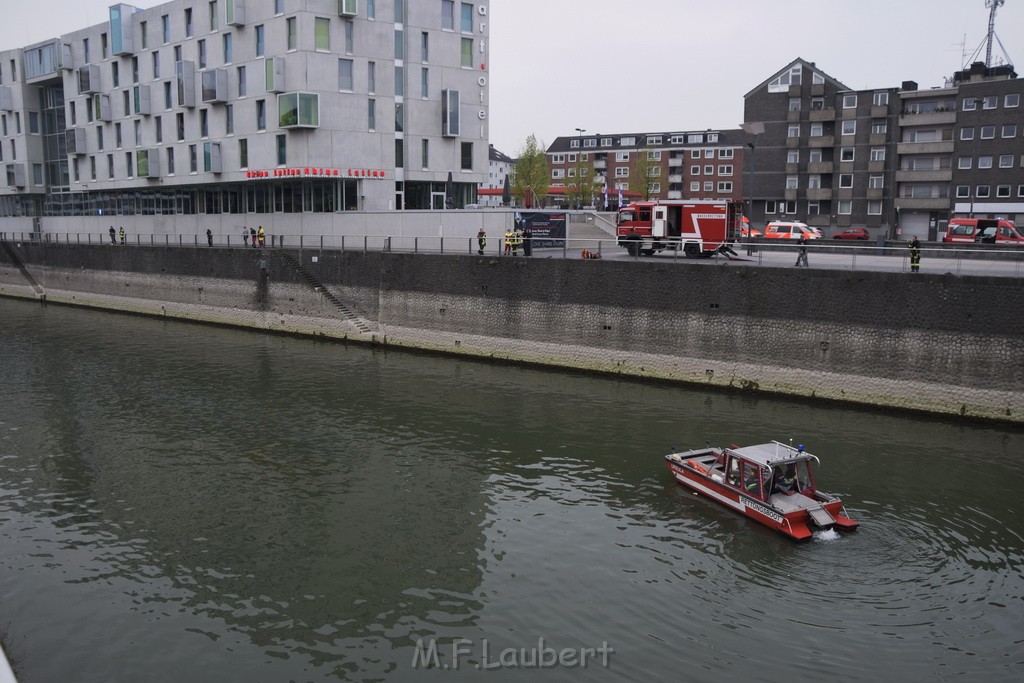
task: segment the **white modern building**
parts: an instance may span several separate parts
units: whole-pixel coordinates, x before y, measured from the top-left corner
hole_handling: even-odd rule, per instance
[[[122,3],[110,6],[108,21],[45,42],[0,52],[0,161],[6,180],[0,179],[0,216],[56,216],[328,212],[442,208],[448,195],[458,207],[476,201],[476,187],[488,179],[488,0],[174,0],[146,10]]]

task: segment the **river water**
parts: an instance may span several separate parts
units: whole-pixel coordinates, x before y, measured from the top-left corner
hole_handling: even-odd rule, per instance
[[[0,299],[0,624],[23,681],[176,681],[465,680],[485,671],[492,680],[796,680],[1019,680],[1024,670],[1024,506],[1017,488],[1024,477],[1024,434],[1011,429],[774,399],[748,397],[305,340]],[[773,438],[801,443],[822,458],[818,484],[842,496],[860,531],[799,545],[674,484],[661,458],[669,449],[764,442]]]

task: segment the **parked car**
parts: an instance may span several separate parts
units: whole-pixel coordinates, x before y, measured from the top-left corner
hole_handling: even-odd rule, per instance
[[[988,228],[1000,228],[1000,234],[995,236],[994,243],[1012,243],[1020,241],[1020,235],[1012,221],[1001,219],[954,218],[949,221],[946,232],[941,241],[948,243],[973,243],[981,240],[976,239]],[[1002,228],[1008,228],[1004,236]]]
[[[744,225],[741,230],[743,238],[754,238],[761,237],[763,233],[757,229],[750,229]]]
[[[836,233],[833,235],[833,239],[848,240],[870,240],[870,233],[865,228],[852,227]]]
[[[803,223],[797,222],[793,222],[771,221],[766,227],[764,237],[771,239],[798,239],[802,236],[805,236],[809,239],[818,239],[822,237],[820,230],[810,227]]]

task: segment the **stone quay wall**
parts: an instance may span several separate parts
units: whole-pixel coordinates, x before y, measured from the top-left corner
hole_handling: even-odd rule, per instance
[[[995,421],[1024,423],[1024,281],[1008,278],[794,269],[734,268],[704,264],[599,261],[323,250],[72,245],[5,242],[0,254],[0,295],[211,323],[717,387],[839,401]]]

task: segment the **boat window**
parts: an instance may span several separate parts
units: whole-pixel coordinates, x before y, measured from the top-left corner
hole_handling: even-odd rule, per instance
[[[730,457],[728,470],[727,483],[735,487],[739,487],[739,460],[734,457]]]
[[[811,488],[811,482],[809,470],[809,461],[805,460],[797,463],[796,472],[798,486],[798,490],[801,491]]]
[[[742,468],[742,480],[744,491],[753,496],[761,497],[759,474],[759,466],[749,462],[744,462]]]

